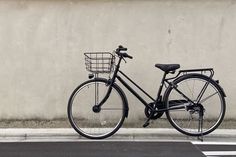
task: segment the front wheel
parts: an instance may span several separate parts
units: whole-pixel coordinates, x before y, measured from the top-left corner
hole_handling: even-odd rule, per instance
[[[123,123],[127,109],[124,96],[120,88],[115,84],[112,86],[112,90],[109,97],[101,107],[101,109],[98,113],[93,111],[93,106],[99,104],[102,99],[104,98],[107,93],[109,87],[107,79],[101,79],[97,78],[95,79],[86,81],[76,88],[73,92],[69,100],[68,105],[68,116],[70,123],[75,130],[81,135],[88,138],[93,139],[101,139],[106,138],[112,135],[120,128]]]
[[[167,117],[172,126],[182,133],[187,135],[194,136],[199,136],[206,135],[210,133],[216,129],[221,123],[224,117],[225,113],[225,108],[226,108],[224,95],[222,90],[216,82],[210,78],[203,75],[197,74],[188,74],[178,78],[173,82],[173,86],[171,86],[166,90],[165,97],[165,101],[167,109],[173,108],[177,109],[167,111],[166,114]]]

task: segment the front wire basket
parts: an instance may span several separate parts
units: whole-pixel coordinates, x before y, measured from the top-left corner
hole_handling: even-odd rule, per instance
[[[85,63],[87,72],[88,71],[96,74],[101,73],[110,73],[114,71],[115,60],[115,56],[108,52],[86,52],[85,54],[84,52],[85,58]]]

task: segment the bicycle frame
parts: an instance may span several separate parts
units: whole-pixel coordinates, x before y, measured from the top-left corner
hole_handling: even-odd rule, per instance
[[[101,52],[95,53],[91,52],[85,53],[85,58],[86,70],[90,72],[89,76],[89,80],[81,84],[74,90],[69,99],[67,111],[70,124],[82,136],[92,139],[101,139],[106,138],[114,134],[122,125],[125,119],[128,118],[129,107],[127,98],[121,87],[122,85],[139,100],[144,106],[144,113],[147,119],[143,125],[144,128],[150,124],[150,120],[155,120],[162,117],[165,111],[167,119],[174,128],[185,135],[196,136],[201,140],[203,140],[203,136],[208,134],[215,130],[221,123],[224,117],[226,108],[225,99],[226,96],[218,81],[213,79],[214,72],[212,68],[204,69],[179,70],[175,75],[175,71],[180,68],[180,64],[156,64],[155,66],[164,72],[156,95],[152,96],[142,88],[123,72],[120,69],[121,60],[134,58],[127,53],[126,54],[127,48],[120,45],[113,53]],[[99,78],[98,74],[109,74],[109,78]],[[80,111],[72,107],[76,105],[81,108]],[[83,104],[86,110],[83,112]],[[204,125],[203,121],[207,121],[206,125]],[[114,59],[117,55],[117,60]],[[102,114],[102,119],[100,118]]]
[[[118,75],[115,77],[121,82],[123,86],[127,88],[140,102],[153,111],[160,112],[164,112],[170,110],[180,109],[186,107],[184,106],[178,106],[172,107],[161,109],[160,109],[157,111],[148,104],[135,90],[123,79]],[[172,82],[167,81],[170,79],[166,79],[166,73],[164,73],[161,83],[161,84],[158,91],[157,98],[155,99],[152,97],[145,91],[139,86],[131,79],[121,71],[119,70],[118,72],[128,80],[143,93],[148,97],[156,104],[158,105],[158,102],[162,102],[163,103],[161,99],[162,98],[161,94],[163,89],[164,83],[167,83],[168,85],[172,85]],[[192,103],[195,103],[184,94],[175,87],[172,88],[175,88],[177,92],[181,94],[185,98]]]
[[[164,84],[166,83],[173,88],[180,94],[188,101],[192,103],[190,104],[194,104],[194,102],[183,93],[179,90],[177,89],[176,85],[174,85],[172,81],[169,80],[173,80],[176,78],[182,73],[194,72],[198,71],[199,72],[210,71],[210,78],[212,78],[214,74],[214,72],[212,68],[204,69],[196,69],[184,70],[180,70],[178,74],[174,77],[170,78],[166,78],[168,72],[165,72],[162,78],[160,86],[157,94],[157,98],[155,99],[152,97],[144,90],[139,86],[130,78],[121,71],[119,69],[122,58],[119,58],[118,64],[117,65],[115,69],[113,77],[109,80],[109,84],[110,86],[106,95],[101,102],[97,105],[96,106],[100,108],[102,105],[108,98],[111,92],[112,88],[112,86],[117,78],[123,85],[125,87],[145,106],[152,110],[150,111],[161,112],[165,112],[169,110],[173,110],[185,108],[187,106],[183,105],[173,106],[168,108],[158,109],[158,111],[156,110],[147,103],[124,79],[117,74],[121,74],[124,77],[136,87],[143,93],[148,97],[157,105],[158,105],[158,101],[159,102],[163,103],[161,94],[163,89]],[[209,83],[206,83],[203,88],[198,97],[199,97],[199,102],[201,98],[207,87]]]

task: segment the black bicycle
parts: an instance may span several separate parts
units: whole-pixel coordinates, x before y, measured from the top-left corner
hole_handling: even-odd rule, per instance
[[[75,89],[69,99],[68,106],[68,118],[73,128],[82,136],[92,139],[101,139],[106,138],[114,134],[122,126],[124,119],[128,117],[128,113],[129,109],[127,97],[123,91],[117,83],[118,81],[122,84],[139,100],[146,106],[144,112],[147,118],[146,122],[144,123],[143,127],[147,127],[150,120],[155,120],[161,117],[165,113],[168,120],[172,126],[180,132],[187,135],[199,137],[210,133],[216,129],[221,123],[224,117],[226,108],[225,101],[226,96],[218,81],[213,79],[214,72],[212,68],[202,69],[180,70],[175,76],[167,77],[168,74],[174,74],[176,70],[180,68],[180,64],[157,64],[154,66],[164,71],[164,74],[157,95],[155,99],[151,96],[120,70],[121,61],[127,58],[132,59],[133,57],[124,52],[128,50],[122,46],[119,46],[113,53],[103,52],[95,52],[85,53],[85,59],[86,69],[90,72],[88,81],[84,82]],[[150,98],[150,102],[146,102],[127,82],[128,81],[131,83],[148,97]],[[105,73],[109,74],[109,79],[97,77],[100,73]],[[164,93],[162,97],[163,87],[167,87]]]

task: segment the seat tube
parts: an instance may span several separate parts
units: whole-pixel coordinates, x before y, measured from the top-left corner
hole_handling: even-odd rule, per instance
[[[158,92],[156,100],[156,102],[159,101],[161,94],[164,84],[164,82],[167,74],[166,71],[163,75],[160,86]]]

